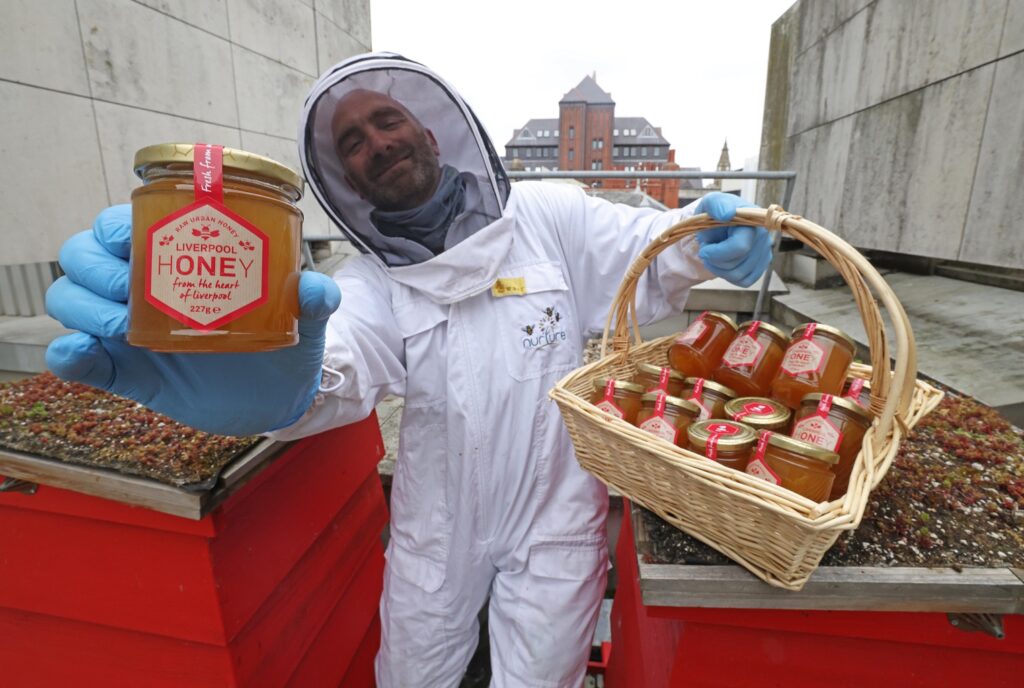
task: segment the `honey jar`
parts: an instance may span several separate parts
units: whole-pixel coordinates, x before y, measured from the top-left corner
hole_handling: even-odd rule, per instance
[[[746,468],[747,473],[763,480],[780,486],[816,502],[824,501],[828,498],[835,476],[831,469],[839,460],[838,454],[818,446],[769,431],[761,431],[755,451]]]
[[[683,374],[669,367],[660,367],[652,364],[640,363],[637,366],[637,372],[632,381],[643,387],[647,393],[659,389],[665,390],[671,396],[680,396],[684,380]]]
[[[864,435],[872,423],[871,413],[850,399],[824,394],[811,394],[804,397],[798,410],[791,434],[794,438],[834,451],[839,455],[839,463],[834,467],[835,479],[828,499],[835,499],[845,494],[856,457],[861,449]]]
[[[128,343],[158,351],[191,352],[265,351],[298,343],[298,291],[302,214],[296,205],[302,194],[302,179],[296,172],[272,160],[240,150],[205,144],[163,144],[139,149],[133,165],[143,184],[132,192],[132,240]]]
[[[865,379],[852,377],[847,379],[842,396],[855,402],[863,408],[870,409],[870,387],[867,387]]]
[[[788,339],[782,331],[767,323],[760,321],[754,321],[740,324],[738,333],[723,355],[719,366],[714,372],[712,377],[715,381],[732,389],[740,396],[767,396],[773,378],[785,352]]]
[[[772,399],[755,397],[740,397],[727,402],[724,407],[725,417],[742,422],[755,430],[768,430],[782,432],[787,430],[790,422],[792,413],[788,407]]]
[[[636,418],[636,424],[640,429],[678,445],[681,439],[685,441],[687,428],[698,418],[699,408],[691,402],[677,397],[667,395],[661,389],[646,393],[642,396],[642,406]]]
[[[691,401],[698,405],[700,409],[700,420],[706,420],[714,418],[725,418],[724,404],[736,396],[735,392],[730,388],[702,378],[691,378],[685,380],[682,397]]]
[[[642,404],[641,398],[644,392],[642,387],[634,383],[622,380],[608,379],[598,379],[593,382],[595,392],[590,401],[600,409],[631,424],[635,424],[636,418]]]
[[[794,329],[790,343],[771,385],[771,397],[783,402],[792,409],[798,408],[801,400],[805,395],[813,393],[841,394],[848,372],[856,351],[856,345],[850,337],[838,329],[809,322]]]
[[[737,326],[729,317],[721,313],[705,310],[670,346],[668,352],[669,363],[675,369],[683,372],[687,375],[696,377],[709,378],[718,364],[723,354],[736,335]]]
[[[740,422],[717,420],[699,421],[690,425],[687,432],[688,446],[691,450],[728,467],[743,471],[745,468],[756,440],[756,434],[752,429]]]

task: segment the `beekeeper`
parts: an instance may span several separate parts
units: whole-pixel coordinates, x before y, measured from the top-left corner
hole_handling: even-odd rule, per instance
[[[54,341],[46,358],[57,375],[124,394],[190,425],[232,435],[268,431],[278,439],[298,438],[364,419],[389,393],[405,398],[391,499],[391,531],[381,606],[382,640],[376,666],[379,686],[457,686],[478,643],[478,613],[488,597],[493,686],[580,686],[606,582],[608,555],[605,529],[608,495],[604,485],[580,468],[556,407],[546,395],[558,379],[581,364],[586,337],[601,330],[617,286],[631,261],[659,232],[697,211],[726,223],[743,203],[733,195],[711,194],[694,207],[664,212],[610,204],[569,185],[523,182],[511,186],[493,146],[469,107],[439,75],[398,55],[377,53],[344,61],[318,79],[304,106],[299,137],[301,165],[311,189],[328,215],[361,251],[331,280],[305,272],[300,283],[301,342],[293,348],[260,354],[173,355],[132,348],[123,343],[130,215],[125,205],[103,211],[92,229],[69,240],[60,257],[68,276],[55,283],[46,297],[51,314],[78,333]],[[639,284],[637,306],[641,322],[655,321],[683,308],[690,287],[715,275],[749,286],[770,264],[770,239],[763,228],[727,227],[707,231],[660,254]]]

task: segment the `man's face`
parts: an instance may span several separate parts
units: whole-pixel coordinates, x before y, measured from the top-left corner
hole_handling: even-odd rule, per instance
[[[363,198],[382,211],[406,210],[423,204],[432,196],[440,180],[439,150],[433,134],[422,126],[404,106],[384,94],[367,90],[356,90],[344,96],[336,107],[332,123],[332,131],[337,153],[346,173],[346,181]]]

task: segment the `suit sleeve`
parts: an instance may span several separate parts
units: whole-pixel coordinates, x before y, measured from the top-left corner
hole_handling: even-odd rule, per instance
[[[341,305],[328,322],[321,385],[313,403],[304,415],[292,425],[268,434],[274,439],[289,440],[307,436],[365,419],[386,395],[404,396],[406,375],[403,339],[392,310],[389,289],[384,278],[368,259],[357,257],[350,260],[334,277],[342,292]]]
[[[547,202],[561,245],[584,332],[590,334],[602,332],[614,297],[628,268],[638,254],[666,229],[693,214],[696,202],[683,208],[665,211],[651,208],[637,208],[590,196],[578,189],[555,187],[544,195],[551,194]],[[695,235],[690,235],[661,253],[637,282],[637,313],[641,325],[651,323],[683,310],[690,290],[693,286],[714,277],[704,266],[697,255],[698,245]]]

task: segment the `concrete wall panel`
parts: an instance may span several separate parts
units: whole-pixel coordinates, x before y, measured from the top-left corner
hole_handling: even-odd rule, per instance
[[[1024,235],[1020,229],[1024,214],[1024,195],[1021,191],[1021,181],[1024,177],[1024,120],[1021,104],[1021,86],[1024,82],[1024,52],[998,62],[979,158],[985,163],[978,165],[968,212],[964,241],[959,256],[960,260],[1020,269],[1024,268]]]
[[[790,100],[788,112],[787,136],[793,136],[804,132],[821,123],[820,106],[823,88],[825,43],[819,42],[803,53],[795,57],[793,64],[793,71],[790,82]]]
[[[55,260],[60,245],[66,238],[88,225],[97,211],[107,203],[92,107],[90,99],[0,81],[0,122],[6,123],[0,129],[0,187],[3,191],[3,254],[0,260],[5,264],[33,263]]]
[[[226,126],[238,126],[233,84],[230,43],[144,6],[112,0],[79,0],[78,4],[83,30],[86,60],[94,98],[164,112],[169,112]]]
[[[797,138],[793,155],[799,161],[797,184],[791,206],[791,210],[845,237],[847,233],[840,220],[840,212],[845,192],[845,178],[853,126],[853,118],[844,118],[833,123],[821,126]]]
[[[363,45],[367,46],[371,45],[371,19],[370,0],[317,0],[314,7],[322,14],[345,31]],[[384,46],[384,49],[395,50],[394,46]]]
[[[321,15],[317,21],[317,36],[319,73],[325,71],[342,60],[359,53],[369,51],[369,45],[361,43],[346,31]]]
[[[878,0],[868,9],[868,39],[865,53],[865,62],[857,108],[861,109],[898,96],[978,66],[995,58],[998,47],[998,39],[1005,14],[1007,0],[939,0],[923,3],[900,0]]]
[[[5,0],[0,6],[0,65],[3,65],[1,76],[5,79],[85,96],[89,96],[89,85],[83,56],[74,0]]]
[[[249,132],[242,132],[242,146],[245,150],[267,156],[298,171],[300,170],[297,148],[294,139],[288,138],[273,137]],[[307,186],[303,197],[298,204],[304,215],[303,228],[304,235],[325,235],[331,233],[341,236],[337,230],[331,231],[331,225],[326,215]]]
[[[317,75],[317,60],[313,10],[297,0],[228,0],[228,11],[232,41],[255,52],[283,63],[312,76]]]
[[[898,246],[900,252],[949,259],[957,257],[969,200],[969,193],[977,164],[988,99],[995,68],[991,64],[924,89],[919,124],[909,151],[905,222]]]
[[[215,34],[223,38],[228,38],[228,20],[225,0],[132,0],[141,4]]]
[[[288,138],[295,138],[302,104],[314,81],[313,77],[240,47],[232,46],[235,64],[240,128],[253,132]]]
[[[1008,5],[1006,20],[1003,31],[999,52],[1000,57],[1004,57],[1020,51],[1024,49],[1024,3],[1019,0],[1011,0]]]
[[[847,240],[854,245],[892,251],[896,250],[905,220],[905,200],[909,174],[910,147],[921,116],[922,92],[917,92],[903,98],[889,102],[856,115],[854,119],[840,219]]]
[[[237,129],[172,116],[119,105],[97,102],[95,106],[99,137],[109,194],[112,203],[130,203],[130,192],[141,183],[133,171],[134,153],[144,146],[162,143],[213,143],[231,147],[240,147],[240,137]]]
[[[863,51],[866,39],[867,23],[867,13],[859,13],[836,29],[826,40],[823,58],[821,96],[817,110],[816,123],[828,122],[850,114],[856,110],[860,78],[864,56]]]

